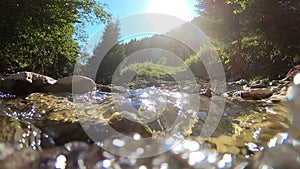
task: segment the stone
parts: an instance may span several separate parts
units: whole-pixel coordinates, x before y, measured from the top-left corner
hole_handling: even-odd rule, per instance
[[[120,86],[112,86],[108,85],[96,84],[97,85],[97,89],[103,92],[112,93],[110,92],[115,93],[125,93],[126,91],[126,89],[124,87]]]
[[[86,93],[91,91],[96,90],[96,86],[95,82],[91,79],[80,75],[75,75],[71,76],[63,78],[57,80],[57,83],[43,87],[40,91],[42,92],[59,93],[68,93],[81,94]]]
[[[210,88],[206,88],[208,89],[201,89],[201,91],[199,93],[200,95],[205,96],[211,98],[212,96],[212,90],[211,92]]]
[[[106,92],[110,93],[112,91],[112,87],[108,85],[97,84],[97,89],[103,92]]]
[[[249,83],[248,81],[244,79],[240,79],[240,80],[235,82],[236,85],[245,85]]]
[[[279,92],[281,89],[276,86],[271,86],[270,89],[273,93]]]
[[[95,82],[91,79],[80,75],[76,75],[56,80],[50,77],[43,75],[31,72],[17,72],[19,73],[12,74],[5,78],[0,81],[0,91],[4,93],[14,94],[19,95],[24,95],[36,92],[41,92],[62,93],[76,93],[80,94],[95,90],[96,86]]]
[[[261,79],[263,80],[259,80],[251,82],[250,85],[251,88],[264,88],[268,86],[270,82],[269,83],[269,79]]]
[[[194,86],[191,85],[183,87],[182,91],[189,93],[198,93],[200,90],[199,86],[192,85]]]
[[[260,89],[252,89],[244,91],[241,91],[240,94],[241,98],[245,99],[254,100],[258,100],[267,98],[271,97],[273,93],[270,89],[264,88]]]
[[[44,87],[45,86],[54,84],[58,81],[50,77],[31,72],[17,72],[19,73],[12,74],[5,78],[1,80],[0,81],[0,90],[4,93],[17,94],[17,95],[33,93],[34,92],[38,92],[40,88]]]
[[[274,86],[278,84],[279,82],[279,80],[273,80],[270,82],[270,86]]]
[[[124,116],[124,114],[116,112],[110,118],[108,122],[109,125],[118,132],[128,135],[133,135],[136,133],[140,134],[143,138],[148,138],[152,137],[152,132],[150,128],[147,125],[132,121],[128,119]]]
[[[6,158],[8,156],[14,152],[14,149],[12,145],[8,143],[0,142],[0,160],[2,160]]]
[[[237,91],[229,91],[222,94],[222,96],[226,98],[230,97],[234,96],[232,95]]]

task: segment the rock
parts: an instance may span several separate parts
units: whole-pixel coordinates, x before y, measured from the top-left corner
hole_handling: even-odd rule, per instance
[[[278,84],[280,82],[277,80],[273,80],[270,82],[270,86],[274,86]]]
[[[184,88],[182,89],[184,92],[191,93],[198,93],[200,89],[199,86],[192,85],[194,86],[189,85],[189,86],[182,87]]]
[[[79,94],[88,92],[96,89],[96,86],[93,80],[84,76],[76,75],[56,80],[50,77],[31,72],[19,72],[15,74],[12,74],[4,79],[0,80],[0,89],[3,93],[7,93],[19,95],[23,95],[32,93],[37,92],[41,92],[62,93],[75,93],[79,93]]]
[[[6,158],[8,156],[14,152],[14,149],[12,145],[8,143],[5,143],[1,142],[0,145],[0,160],[2,160]]]
[[[140,134],[143,138],[147,138],[152,137],[152,133],[150,128],[147,125],[141,124],[137,122],[132,121],[126,118],[122,113],[117,113],[116,111],[110,118],[108,122],[109,125],[118,132],[129,135],[133,135],[136,133]]]
[[[242,90],[250,90],[252,88],[247,84],[242,86]]]
[[[246,99],[252,100],[256,100],[268,98],[271,96],[272,96],[273,92],[269,89],[264,88],[262,89],[252,89],[245,91],[241,91],[240,94],[241,98]]]
[[[267,103],[272,104],[286,101],[286,97],[282,95],[272,95],[269,99],[268,101],[267,99]]]
[[[269,79],[263,79],[261,80],[253,81],[250,85],[251,88],[264,88],[268,86],[270,82],[269,83]]]
[[[201,89],[201,90],[199,94],[210,98],[212,97],[212,91],[208,88],[206,89]]]
[[[19,148],[20,149],[30,147],[34,149],[40,149],[40,145],[39,144],[41,141],[41,132],[38,128],[31,124],[27,122],[24,122],[20,120],[16,120],[15,118],[6,116],[1,116],[0,133],[0,141],[2,142],[19,143],[17,144]],[[1,147],[0,150],[0,158],[2,153],[1,152]]]
[[[42,92],[59,93],[68,93],[81,94],[86,93],[90,91],[96,90],[96,86],[95,82],[91,79],[80,75],[75,75],[71,76],[60,79],[57,80],[57,83],[43,87],[40,91]]]
[[[279,92],[281,89],[276,86],[271,86],[270,89],[273,93]]]
[[[154,87],[152,86],[158,87],[159,86],[159,82],[158,84],[157,80],[151,79],[153,80],[147,81],[145,85],[147,86],[145,87]]]
[[[103,92],[106,92],[111,93],[109,92],[118,93],[125,93],[126,91],[126,89],[124,87],[120,86],[113,86],[105,85],[97,84],[97,89]]]
[[[288,88],[286,86],[282,88],[281,89],[279,93],[281,95],[286,95],[287,90]]]
[[[0,90],[5,93],[16,94],[27,94],[40,91],[39,90],[39,89],[45,86],[54,84],[58,81],[50,77],[31,72],[19,72],[15,74],[12,74],[9,76],[0,81]]]
[[[235,91],[229,91],[222,94],[222,96],[226,98],[231,97],[233,96],[234,92],[237,92]]]
[[[112,91],[112,92],[117,93],[125,93],[126,91],[126,89],[124,87],[120,86],[113,86]]]
[[[107,85],[97,84],[97,89],[103,92],[111,92],[112,91],[112,87]]]
[[[244,79],[240,79],[240,80],[235,82],[236,85],[245,85],[249,83],[248,81]]]

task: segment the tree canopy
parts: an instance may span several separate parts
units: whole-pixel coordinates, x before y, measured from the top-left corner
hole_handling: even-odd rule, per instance
[[[211,37],[214,44],[221,56],[227,69],[227,75],[236,78],[258,76],[258,75],[266,77],[278,78],[278,75],[286,73],[291,65],[299,64],[300,60],[300,56],[299,52],[300,46],[300,3],[296,0],[289,0],[285,1],[279,0],[257,0],[253,1],[243,0],[198,0],[197,9],[199,16],[193,21],[203,32]]]
[[[27,70],[50,75],[57,77],[72,73],[73,66],[79,56],[79,42],[83,43],[86,39],[86,35],[83,28],[86,23],[103,23],[110,18],[110,14],[105,11],[105,5],[93,0],[42,0],[36,1],[30,0],[26,1],[20,0],[1,0],[0,5],[2,11],[0,17],[1,22],[0,27],[0,61],[7,70],[0,70],[2,73],[6,71],[10,72],[12,71]]]
[[[122,61],[125,57],[125,46],[119,43],[120,34],[120,30],[118,21],[114,21],[116,22],[109,22],[105,28],[102,38],[97,45],[93,51],[93,53],[92,57],[88,59],[87,68],[86,66],[87,72],[87,76],[91,77],[93,79],[98,83],[108,84],[111,83],[112,77],[117,67]]]
[[[251,78],[255,76],[278,78],[286,73],[291,66],[300,63],[300,4],[298,0],[197,0],[196,8],[199,15],[191,21],[195,25],[209,37],[216,50],[221,56],[227,76],[232,79],[245,78]],[[15,71],[28,70],[56,77],[64,76],[73,72],[73,68],[80,55],[80,44],[84,44],[86,37],[84,30],[86,23],[103,24],[110,20],[111,16],[105,9],[105,4],[100,3],[96,0],[42,0],[36,1],[30,0],[26,1],[20,0],[1,0],[0,4],[1,8],[0,39],[0,73],[9,73]],[[198,54],[193,53],[189,48],[168,36],[174,34],[181,34],[192,39],[184,24],[164,35],[157,35],[139,40],[134,39],[125,44],[119,43],[119,27],[118,22],[108,22],[101,40],[93,52],[93,56],[88,61],[86,68],[89,77],[95,78],[97,83],[109,83],[116,68],[124,58],[137,51],[148,48],[157,48],[169,51],[180,57],[189,66],[196,76],[204,78],[206,75],[203,64],[199,61]],[[128,65],[128,68],[134,68],[141,65],[136,61],[135,65]]]

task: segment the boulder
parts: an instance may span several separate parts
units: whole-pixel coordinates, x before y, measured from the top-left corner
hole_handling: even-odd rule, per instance
[[[58,82],[54,79],[50,77],[31,72],[17,72],[19,73],[12,74],[5,78],[0,80],[0,89],[3,93],[18,94],[27,94],[35,92],[38,92],[40,88],[41,88],[48,85],[52,85]]]
[[[0,80],[0,92],[18,95],[24,95],[36,92],[40,92],[63,93],[77,93],[79,94],[88,92],[96,89],[96,83],[91,79],[83,76],[77,75],[67,77],[57,80],[47,76],[31,72],[17,72],[19,73],[12,74],[5,78]]]
[[[71,76],[59,79],[57,81],[55,84],[46,86],[40,89],[41,92],[60,93],[70,93],[79,94],[86,93],[90,91],[96,90],[96,86],[95,82],[91,79],[80,75],[75,75]]]
[[[268,98],[271,96],[272,96],[273,92],[269,89],[263,88],[261,89],[252,89],[244,91],[240,91],[240,97],[244,99],[252,100],[256,100]]]

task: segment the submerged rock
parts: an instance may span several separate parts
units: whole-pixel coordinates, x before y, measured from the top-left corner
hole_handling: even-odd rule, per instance
[[[41,131],[31,123],[27,122],[18,121],[18,119],[13,118],[15,117],[0,116],[1,123],[0,124],[0,141],[3,142],[8,142],[13,143],[20,149],[31,147],[32,149],[36,150],[41,148]]]
[[[108,123],[112,128],[121,133],[128,135],[133,135],[136,133],[140,134],[143,138],[153,137],[152,136],[152,132],[150,128],[147,125],[132,121],[126,118],[125,117],[122,113],[114,113],[110,118],[108,122]]]

